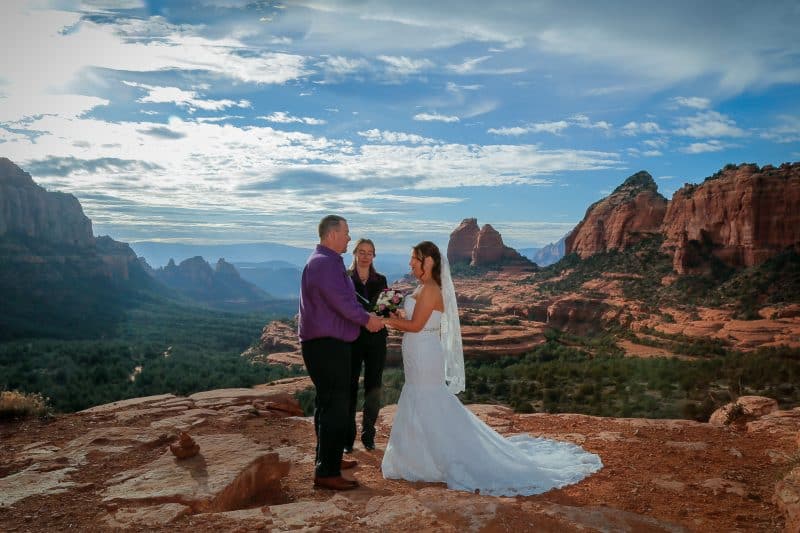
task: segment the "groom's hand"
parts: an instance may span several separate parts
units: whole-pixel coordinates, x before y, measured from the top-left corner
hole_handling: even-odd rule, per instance
[[[374,314],[370,314],[369,321],[366,326],[367,330],[371,332],[377,332],[381,330],[384,326],[382,320],[378,316]]]

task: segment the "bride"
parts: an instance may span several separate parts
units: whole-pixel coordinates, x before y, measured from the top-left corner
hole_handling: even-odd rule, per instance
[[[577,482],[603,467],[600,458],[576,445],[522,434],[506,438],[494,431],[463,406],[454,394],[464,390],[465,378],[460,329],[454,288],[447,263],[434,243],[425,240],[413,248],[409,264],[412,273],[421,283],[414,292],[404,300],[404,312],[383,320],[387,326],[403,331],[402,352],[405,378],[388,444],[382,462],[384,478],[446,483],[449,488],[499,496],[532,495]]]

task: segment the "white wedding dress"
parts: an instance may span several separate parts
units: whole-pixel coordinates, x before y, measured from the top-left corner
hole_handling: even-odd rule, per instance
[[[417,333],[404,333],[402,344],[405,383],[400,396],[389,441],[382,461],[382,471],[385,478],[447,483],[448,488],[498,496],[532,495],[577,482],[603,467],[600,457],[573,444],[521,434],[505,438],[493,430],[462,405],[458,398],[445,385],[444,359],[440,336],[441,311],[433,311],[423,330]],[[414,297],[407,297],[404,304],[406,316],[412,316],[415,302]]]

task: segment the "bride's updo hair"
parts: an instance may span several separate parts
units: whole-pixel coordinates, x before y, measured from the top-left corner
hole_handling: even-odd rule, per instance
[[[430,256],[433,260],[433,265],[431,275],[435,282],[441,287],[441,254],[437,245],[429,241],[422,241],[413,248],[415,256],[422,262],[421,266],[423,273],[425,272],[424,263],[424,259]]]

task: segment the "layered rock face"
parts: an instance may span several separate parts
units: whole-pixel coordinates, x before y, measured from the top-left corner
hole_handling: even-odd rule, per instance
[[[663,249],[674,254],[673,267],[680,274],[694,272],[698,262],[697,253],[710,252],[731,267],[747,267],[759,264],[787,248],[800,249],[800,163],[783,164],[778,168],[768,165],[762,168],[755,165],[729,166],[699,185],[686,185],[675,193],[665,214],[662,228],[665,238]]]
[[[0,158],[0,237],[21,237],[54,244],[64,244],[72,246],[89,247],[94,244],[91,221],[85,216],[77,199],[71,194],[47,191],[35,183],[30,175],[6,158]]]
[[[610,195],[589,207],[584,218],[566,238],[565,249],[566,254],[577,252],[582,259],[597,253],[612,250],[622,250],[638,242],[645,237],[659,232],[667,209],[667,200],[657,192],[657,186],[648,172],[641,171],[631,176]]]
[[[468,218],[463,220],[451,234],[448,244],[447,255],[448,261],[452,264],[467,263],[473,266],[481,266],[516,263],[529,265],[529,261],[512,248],[504,245],[501,235],[489,223],[479,228],[476,218]]]

